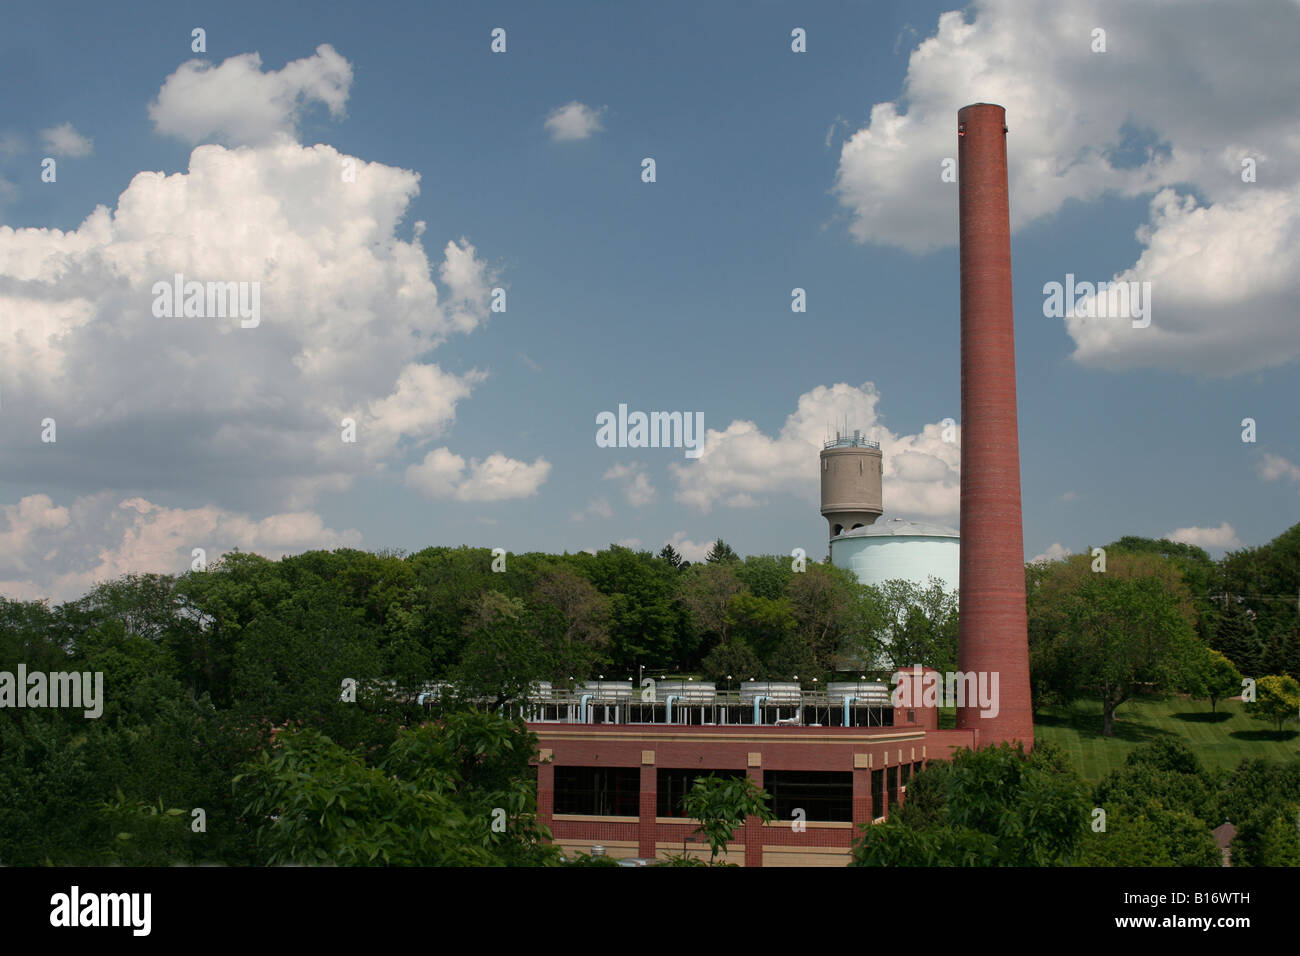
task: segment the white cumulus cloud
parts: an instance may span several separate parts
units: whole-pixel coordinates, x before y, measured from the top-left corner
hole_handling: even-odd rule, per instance
[[[656,493],[643,464],[638,463],[621,463],[609,468],[603,476],[604,480],[622,481],[622,491],[628,503],[635,507],[642,507],[654,501]]]
[[[575,100],[551,111],[544,124],[553,141],[568,140],[581,140],[589,138],[593,133],[602,130],[600,118],[603,109],[595,109]]]
[[[591,500],[583,511],[571,513],[571,520],[577,522],[583,521],[588,517],[596,517],[605,519],[612,518],[613,512],[609,500],[601,496]]]
[[[79,133],[69,121],[57,126],[42,130],[40,134],[42,144],[45,150],[57,157],[78,158],[90,155],[93,151],[93,141]]]
[[[1272,481],[1283,479],[1293,482],[1300,482],[1300,466],[1281,456],[1270,453],[1266,453],[1256,468],[1261,478],[1266,481]]]
[[[913,50],[899,100],[874,104],[869,121],[843,144],[835,187],[856,239],[923,253],[957,243],[957,185],[940,179],[941,162],[957,155],[956,114],[961,107],[979,101],[1006,106],[1012,230],[1057,212],[1070,200],[1090,202],[1106,195],[1151,196],[1149,222],[1135,225],[1143,250],[1137,262],[1110,275],[1077,276],[1084,281],[1132,280],[1152,282],[1151,326],[1133,329],[1130,319],[1067,320],[1078,362],[1105,368],[1157,367],[1221,376],[1284,364],[1300,358],[1300,338],[1294,334],[1293,305],[1300,293],[1300,104],[1300,63],[1290,41],[1300,30],[1300,5],[1282,0],[1259,2],[1247,18],[1230,6],[1199,0],[1146,4],[1117,0],[976,0],[969,12],[944,12],[934,33]],[[1094,27],[1106,29],[1106,53],[1092,52]],[[1243,159],[1256,165],[1256,182],[1242,182]],[[1213,37],[1214,56],[1205,55],[1206,37]],[[1266,91],[1258,81],[1263,73],[1272,77]]]
[[[710,541],[698,543],[687,538],[685,531],[676,531],[666,543],[674,548],[684,559],[694,563],[704,562],[714,542]]]
[[[352,65],[328,44],[321,44],[312,56],[288,62],[281,70],[262,71],[260,54],[254,52],[230,57],[217,66],[198,58],[184,63],[167,78],[148,111],[158,133],[173,136],[191,144],[214,141],[230,145],[260,145],[287,138],[294,139],[303,113],[311,104],[323,104],[333,118],[343,116],[353,76]]]
[[[165,507],[140,497],[120,500],[108,493],[77,497],[69,506],[55,506],[49,495],[27,495],[16,505],[0,506],[0,593],[13,599],[62,601],[78,597],[99,582],[127,573],[181,573],[190,569],[193,549],[202,548],[209,563],[234,548],[276,558],[288,553],[317,548],[356,547],[362,540],[357,530],[339,531],[326,527],[320,516],[310,511],[275,513],[260,518],[211,506],[192,508]]]
[[[256,148],[197,147],[184,174],[138,173],[111,209],[99,206],[75,230],[0,227],[0,367],[6,387],[0,426],[10,477],[69,483],[83,491],[120,487],[125,494],[156,485],[160,466],[173,484],[232,508],[299,506],[325,487],[343,488],[359,474],[383,469],[402,441],[416,447],[449,431],[457,406],[486,377],[478,371],[450,374],[428,360],[430,351],[489,317],[484,275],[470,243],[447,241],[440,268],[445,294],[432,282],[430,261],[420,240],[399,238],[398,226],[420,183],[416,173],[356,159],[356,182],[342,182],[338,170],[345,157],[330,147],[283,144]],[[256,328],[241,328],[238,319],[157,317],[153,310],[156,284],[170,285],[179,273],[187,282],[258,282],[261,322]],[[21,422],[56,418],[61,455],[52,457]],[[339,441],[343,418],[358,422],[356,444]]]
[[[186,63],[163,85],[152,111],[159,130],[194,141],[215,132],[239,148],[198,145],[182,173],[139,172],[111,203],[94,208],[75,229],[0,227],[0,379],[4,384],[0,439],[12,500],[0,503],[0,590],[15,594],[72,596],[105,577],[129,571],[185,569],[190,547],[206,547],[209,559],[230,546],[269,552],[357,543],[356,531],[334,531],[310,508],[321,493],[347,490],[360,475],[401,477],[414,452],[425,456],[416,478],[430,471],[428,445],[452,431],[458,405],[487,379],[479,369],[448,371],[430,355],[458,333],[470,333],[487,320],[490,289],[497,279],[466,238],[442,232],[440,255],[428,255],[422,237],[440,230],[403,222],[421,186],[419,173],[342,154],[328,145],[301,146],[291,140],[305,104],[318,101],[340,116],[352,77],[347,61],[325,45],[313,56],[265,74],[255,53],[212,67]],[[495,454],[466,464],[443,446],[432,470],[455,500],[498,500],[534,493],[551,467],[541,458],[529,464]],[[239,317],[183,317],[160,307],[160,292],[176,282],[255,288],[261,322],[242,328]],[[57,421],[57,443],[45,444],[32,422]]]
[[[552,467],[543,457],[529,463],[495,453],[482,460],[471,459],[467,466],[465,459],[442,447],[428,453],[420,464],[408,466],[405,476],[406,484],[427,497],[434,499],[451,499],[464,502],[499,501],[533,496],[547,478]]]
[[[1226,549],[1242,547],[1242,542],[1230,524],[1225,521],[1220,526],[1212,528],[1204,527],[1191,527],[1181,528],[1165,533],[1162,537],[1174,542],[1198,546],[1207,549]]]
[[[1060,542],[1055,542],[1043,552],[1033,557],[1029,563],[1049,562],[1062,560],[1071,555],[1072,551],[1068,548],[1064,547]]]
[[[850,429],[860,429],[866,438],[880,442],[883,458],[883,493],[885,510],[891,514],[933,518],[955,518],[959,511],[960,427],[955,428],[955,441],[943,441],[943,423],[927,424],[915,435],[896,434],[878,421],[876,407],[881,397],[871,382],[856,387],[842,383],[831,386],[820,386],[798,397],[797,406],[775,436],[768,436],[752,421],[735,420],[722,430],[709,429],[701,457],[693,463],[669,465],[678,487],[675,498],[705,513],[718,503],[731,507],[757,507],[771,494],[791,494],[815,503],[820,493],[819,458],[828,426],[848,418]]]

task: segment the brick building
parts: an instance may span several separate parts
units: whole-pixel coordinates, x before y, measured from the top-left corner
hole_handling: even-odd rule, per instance
[[[881,820],[904,801],[909,780],[931,759],[947,759],[956,748],[977,745],[978,731],[939,730],[936,709],[889,707],[887,684],[832,684],[827,692],[805,692],[794,683],[749,685],[738,694],[717,693],[705,682],[694,686],[694,699],[673,709],[671,687],[657,689],[653,702],[634,697],[631,681],[605,682],[553,700],[538,699],[529,726],[539,736],[538,793],[540,819],[564,850],[586,852],[600,844],[610,857],[655,859],[680,854],[709,858],[709,850],[681,809],[681,798],[696,778],[708,775],[745,775],[770,793],[776,820],[766,824],[752,818],[739,830],[724,859],[750,866],[797,865],[846,865],[859,825]]]

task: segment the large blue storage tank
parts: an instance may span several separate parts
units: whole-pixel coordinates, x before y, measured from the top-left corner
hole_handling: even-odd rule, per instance
[[[906,579],[925,587],[930,576],[940,579],[947,590],[957,590],[959,581],[959,531],[940,525],[894,518],[879,520],[871,525],[844,532],[830,539],[832,565],[852,570],[862,584],[878,585],[890,579]]]

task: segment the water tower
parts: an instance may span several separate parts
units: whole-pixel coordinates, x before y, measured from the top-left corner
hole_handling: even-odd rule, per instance
[[[850,436],[837,432],[834,439],[826,441],[820,454],[821,474],[821,514],[827,519],[831,538],[847,531],[871,525],[882,513],[882,456],[879,443],[865,439],[859,430],[854,430]]]

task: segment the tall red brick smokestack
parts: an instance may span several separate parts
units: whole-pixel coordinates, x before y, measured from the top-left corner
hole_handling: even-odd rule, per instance
[[[998,672],[997,716],[983,718],[977,700],[957,710],[957,727],[978,729],[978,746],[1020,739],[1031,750],[1033,733],[1028,657],[1014,345],[1005,109],[993,104],[973,104],[958,111],[961,320],[961,361],[960,598],[959,667],[965,673]]]

